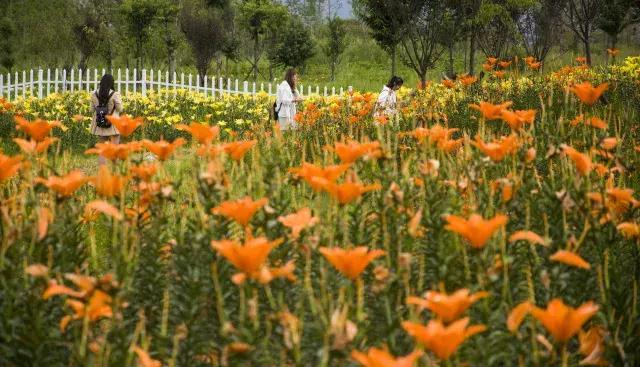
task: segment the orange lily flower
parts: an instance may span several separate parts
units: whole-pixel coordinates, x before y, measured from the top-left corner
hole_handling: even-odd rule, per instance
[[[534,232],[530,231],[517,231],[510,236],[508,241],[511,243],[516,242],[522,240],[526,241],[532,244],[540,244],[538,245],[549,246],[546,240]]]
[[[22,157],[20,156],[14,156],[12,157],[6,156],[0,153],[0,183],[5,180],[15,175],[18,171],[22,165],[21,161]]]
[[[604,150],[613,150],[618,145],[619,141],[619,139],[615,137],[609,137],[603,139],[600,145]]]
[[[475,325],[468,327],[469,318],[467,317],[451,323],[449,326],[444,326],[440,320],[430,320],[426,326],[416,323],[405,321],[401,324],[404,330],[426,348],[430,350],[439,358],[443,360],[447,360],[467,338],[486,330],[485,325]]]
[[[584,104],[588,105],[592,105],[596,103],[601,96],[609,87],[608,83],[604,83],[599,85],[595,88],[590,82],[586,81],[582,83],[573,86],[568,89],[575,94]]]
[[[26,267],[25,269],[25,273],[32,276],[37,277],[48,277],[49,268],[45,265],[36,263],[37,264],[32,264]]]
[[[576,309],[569,306],[565,305],[561,299],[553,299],[547,306],[546,310],[541,309],[534,306],[531,309],[532,315],[541,322],[546,329],[551,333],[555,340],[562,343],[567,341],[579,332],[583,324],[596,314],[599,308],[595,303],[591,302],[584,303]]]
[[[153,142],[149,140],[145,140],[141,143],[145,146],[144,147],[158,157],[159,161],[165,161],[175,150],[177,148],[183,145],[186,141],[182,138],[178,138],[170,143],[164,140]]]
[[[343,163],[352,163],[364,156],[376,158],[381,156],[380,143],[376,141],[367,143],[359,143],[355,141],[351,141],[347,143],[335,142],[335,152],[339,157]]]
[[[69,322],[73,320],[83,319],[86,315],[89,320],[93,322],[104,317],[111,318],[113,314],[110,304],[112,300],[110,296],[102,291],[96,290],[90,298],[87,305],[79,301],[71,299],[66,300],[65,304],[71,307],[74,311],[75,315],[68,315],[63,317],[60,322],[60,330],[64,332]]]
[[[130,135],[143,123],[143,117],[132,118],[125,114],[119,116],[111,115],[107,116],[108,121],[115,127],[121,136],[126,138]]]
[[[617,227],[618,231],[622,233],[626,238],[640,237],[640,225],[630,222],[622,222],[624,223],[620,223]]]
[[[368,192],[380,190],[382,187],[380,184],[364,185],[360,183],[352,182],[348,181],[342,184],[338,184],[319,177],[314,177],[311,181],[319,185],[332,196],[337,199],[340,204],[345,205],[353,201]]]
[[[210,246],[224,257],[241,272],[233,276],[232,281],[236,284],[242,284],[247,278],[256,279],[260,279],[260,271],[272,249],[281,243],[281,240],[269,242],[264,236],[247,240],[244,244],[232,240],[212,241]]]
[[[575,60],[577,63],[584,64],[587,62],[587,58],[583,56],[578,56],[580,57],[576,57]]]
[[[487,143],[483,142],[479,136],[476,137],[476,141],[471,143],[492,159],[495,163],[503,160],[506,156],[514,153],[519,149],[519,143],[516,135],[511,135],[506,137],[502,137],[498,140],[495,140],[492,142]]]
[[[34,140],[37,142],[41,142],[49,135],[51,130],[55,127],[60,127],[61,123],[58,121],[51,121],[51,122],[40,119],[36,119],[35,121],[31,122],[20,116],[15,116],[14,118],[17,124],[17,129],[23,131],[27,134]]]
[[[439,141],[437,145],[438,148],[446,153],[450,153],[455,151],[459,149],[462,145],[463,141],[463,137],[459,139],[447,139]]]
[[[607,52],[610,56],[615,57],[620,53],[620,50],[616,48],[607,48]]]
[[[257,144],[257,140],[251,140],[249,141],[239,141],[235,142],[227,143],[222,146],[225,152],[231,156],[235,161],[239,161],[243,158],[247,151]]]
[[[488,220],[483,219],[479,214],[472,214],[468,220],[454,215],[450,215],[445,218],[448,223],[445,227],[445,229],[458,233],[466,239],[471,245],[473,247],[477,249],[483,248],[496,231],[507,223],[508,219],[505,215],[497,215]]]
[[[140,142],[133,142],[126,144],[114,144],[110,142],[105,142],[103,143],[97,143],[94,148],[89,149],[85,151],[85,154],[97,154],[103,157],[112,161],[116,161],[118,159],[122,160],[126,160],[129,155],[133,152],[140,150]]]
[[[127,183],[128,177],[124,176],[114,175],[110,172],[109,168],[105,165],[101,165],[99,169],[98,175],[90,179],[96,188],[97,193],[100,195],[108,198],[120,195],[124,187]]]
[[[487,57],[486,61],[488,61],[486,62],[492,65],[495,65],[498,61],[498,59],[494,57]]]
[[[493,71],[494,65],[493,65],[489,63],[483,63],[482,66],[483,70],[487,72],[489,72]]]
[[[578,336],[580,344],[579,352],[586,357],[578,364],[583,365],[607,366],[609,365],[603,357],[605,350],[604,340],[605,330],[599,326],[592,326],[589,330],[585,332],[581,330],[580,331]]]
[[[94,212],[99,212],[111,217],[117,220],[122,220],[122,215],[118,209],[112,205],[104,201],[100,200],[94,200],[85,205],[85,214],[90,214]]]
[[[304,162],[300,168],[290,168],[289,171],[304,179],[312,188],[316,193],[322,189],[322,185],[313,181],[313,177],[318,177],[323,178],[331,182],[333,182],[349,168],[351,164],[332,165],[323,168],[309,163]]]
[[[486,102],[480,102],[478,105],[474,104],[470,104],[469,107],[476,110],[480,111],[483,116],[486,120],[497,120],[502,118],[502,112],[506,110],[509,106],[513,105],[511,101],[508,101],[501,104],[496,105]]]
[[[460,289],[449,295],[443,292],[431,291],[427,292],[424,299],[417,297],[408,297],[406,302],[409,304],[418,305],[435,313],[441,319],[445,322],[451,322],[457,319],[474,303],[480,299],[489,296],[489,292],[481,291],[471,295],[469,289]]]
[[[190,125],[182,124],[177,125],[176,128],[180,130],[188,131],[193,138],[197,140],[199,144],[208,145],[219,136],[220,130],[219,126],[210,126],[206,124],[196,123],[198,122],[192,122]]]
[[[21,149],[24,153],[29,154],[39,154],[45,152],[51,144],[60,139],[54,138],[46,138],[39,142],[32,140],[27,140],[18,138],[12,139]]]
[[[136,345],[133,349],[136,354],[138,358],[138,362],[140,367],[162,367],[162,363],[158,360],[151,358],[147,351],[145,351]]]
[[[479,79],[475,76],[467,75],[463,75],[458,79],[462,85],[467,86],[469,86],[477,82],[478,80]]]
[[[536,115],[537,110],[518,110],[514,111],[504,110],[501,117],[503,121],[504,121],[509,125],[512,130],[520,130],[525,123],[530,124],[534,122]]]
[[[278,267],[273,268],[263,267],[261,269],[260,275],[258,279],[261,284],[266,284],[276,278],[285,278],[292,282],[296,282],[297,279],[294,273],[295,269],[295,259],[287,262],[284,266]]]
[[[320,253],[339,271],[346,277],[351,280],[356,280],[372,260],[376,258],[384,255],[385,251],[377,249],[371,250],[364,246],[351,249],[345,249],[337,247],[331,248],[323,247],[319,248]]]
[[[561,262],[571,266],[573,266],[585,269],[590,269],[591,265],[576,253],[564,250],[559,250],[550,257],[550,260]]]
[[[253,216],[257,211],[268,203],[268,198],[262,198],[254,201],[248,196],[245,198],[233,201],[225,201],[210,211],[214,214],[221,215],[229,219],[232,219],[241,225],[246,227]]]
[[[512,61],[500,61],[498,64],[501,68],[505,69],[509,67],[512,63]]]
[[[581,175],[588,175],[592,168],[592,162],[590,158],[586,154],[578,152],[577,150],[569,146],[564,145],[562,148],[564,153],[573,161],[576,166],[576,168]]]
[[[295,213],[285,216],[280,216],[277,220],[285,226],[292,229],[292,238],[297,239],[301,231],[306,228],[313,226],[319,222],[319,218],[312,216],[311,211],[307,206]]]
[[[87,177],[79,170],[74,170],[61,177],[53,176],[49,176],[46,180],[42,178],[36,178],[36,182],[41,183],[61,196],[66,197],[73,195],[76,190],[91,179]]]
[[[129,169],[133,176],[137,177],[143,181],[150,181],[152,177],[156,174],[158,167],[156,164],[142,164],[144,165],[134,166],[129,168]]]
[[[504,70],[497,70],[493,72],[493,76],[494,76],[499,79],[501,79],[505,77],[506,73]]]
[[[542,65],[542,62],[532,62],[527,64],[530,69],[535,70],[539,70]]]
[[[600,129],[607,129],[608,125],[605,121],[599,118],[594,116],[595,117],[592,117],[588,120],[584,120],[585,125],[593,127]]]
[[[367,354],[355,350],[351,352],[352,359],[356,361],[364,367],[412,367],[417,359],[421,357],[424,353],[420,350],[415,350],[407,356],[396,358],[385,349],[372,348],[367,351]]]
[[[447,79],[443,79],[442,81],[442,85],[450,89],[455,88],[456,85],[455,82]]]
[[[49,285],[42,295],[42,299],[46,300],[54,296],[61,295],[66,295],[78,298],[83,298],[86,292],[76,291],[64,285],[59,284],[54,280],[50,280]]]
[[[520,325],[526,316],[530,313],[533,306],[530,302],[526,301],[516,306],[509,314],[507,318],[507,326],[509,331],[514,332],[518,329]]]

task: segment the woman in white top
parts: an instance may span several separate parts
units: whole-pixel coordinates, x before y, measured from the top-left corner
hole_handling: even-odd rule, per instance
[[[105,74],[101,79],[99,87],[91,96],[91,105],[93,112],[93,117],[90,130],[92,134],[98,136],[100,142],[104,142],[109,141],[114,144],[118,144],[120,139],[120,135],[116,127],[108,122],[104,117],[100,120],[106,120],[109,126],[107,127],[100,127],[97,122],[99,110],[106,112],[106,115],[110,115],[119,116],[123,109],[121,97],[119,93],[115,91],[114,84],[114,77],[110,74]],[[103,157],[99,157],[99,163],[103,164],[105,161]]]
[[[297,73],[295,69],[291,68],[286,71],[285,80],[278,86],[277,90],[275,110],[278,116],[279,127],[281,131],[297,129],[297,125],[294,119],[297,112],[296,103],[301,101],[304,99],[299,96],[296,88],[298,79]]]
[[[396,91],[402,87],[403,83],[403,79],[398,76],[393,76],[389,81],[383,88],[377,99],[375,111],[375,116],[385,115],[390,117],[391,116],[397,114],[397,108],[396,110],[397,100]]]

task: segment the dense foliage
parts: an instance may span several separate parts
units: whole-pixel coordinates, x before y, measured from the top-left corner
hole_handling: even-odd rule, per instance
[[[0,155],[0,365],[130,366],[281,365],[367,365],[367,356],[379,362],[387,352],[422,365],[569,365],[606,363],[627,367],[640,364],[638,302],[640,271],[639,132],[640,61],[636,58],[611,68],[568,67],[546,76],[531,72],[482,80],[469,79],[400,92],[401,107],[398,116],[372,118],[373,93],[308,99],[297,118],[301,128],[293,132],[279,132],[266,117],[267,97],[210,99],[186,93],[127,97],[125,111],[144,120],[123,117],[112,120],[124,137],[121,145],[102,144],[80,155],[89,145],[86,95],[70,94],[0,103],[0,128],[4,153]],[[97,169],[96,152],[111,162]]]

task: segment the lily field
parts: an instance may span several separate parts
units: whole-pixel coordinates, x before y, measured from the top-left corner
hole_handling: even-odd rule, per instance
[[[0,102],[0,366],[355,366],[382,367],[437,366],[640,366],[640,327],[638,291],[640,273],[640,57],[630,57],[607,66],[589,68],[581,61],[542,75],[535,60],[485,61],[486,78],[469,77],[400,89],[398,116],[372,117],[376,94],[356,92],[327,97],[310,95],[299,108],[297,131],[279,131],[267,112],[273,101],[268,95],[208,97],[184,90],[123,95],[125,115],[110,119],[121,133],[121,144],[97,143],[89,131],[92,113],[88,93],[74,92]],[[108,162],[98,166],[99,154]]]

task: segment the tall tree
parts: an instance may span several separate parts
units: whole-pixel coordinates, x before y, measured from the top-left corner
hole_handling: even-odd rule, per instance
[[[243,0],[239,5],[240,20],[241,26],[246,31],[253,44],[252,53],[248,60],[251,64],[251,73],[253,74],[254,80],[258,80],[259,67],[259,63],[264,51],[264,41],[265,37],[273,27],[281,23],[282,19],[288,19],[288,14],[287,9],[282,5],[274,3],[272,0]]]
[[[159,4],[158,0],[124,0],[121,5],[121,12],[126,22],[126,27],[129,35],[135,42],[134,52],[136,61],[136,66],[140,74],[143,66],[143,59],[144,47],[149,38],[152,25],[158,14],[159,8]]]
[[[406,35],[412,19],[423,5],[426,1],[388,0],[353,0],[354,11],[356,15],[370,30],[371,35],[379,46],[385,50],[390,55],[391,61],[391,74],[395,76],[397,68],[397,50],[402,40]]]
[[[561,35],[562,21],[562,13],[566,5],[566,0],[540,0],[537,4],[525,10],[520,14],[516,23],[523,41],[523,45],[528,55],[534,56],[537,60],[544,61],[549,52],[553,46],[559,43]]]
[[[176,54],[179,43],[178,35],[179,29],[179,16],[181,8],[181,2],[179,2],[168,0],[163,0],[159,5],[158,12],[158,16],[162,29],[162,34],[167,53],[167,66],[169,71],[169,75],[173,76],[176,69]]]
[[[443,8],[441,20],[442,34],[442,42],[446,47],[448,54],[448,58],[447,71],[450,76],[454,74],[454,49],[456,44],[467,35],[467,11],[465,1],[455,0],[447,0],[442,3]]]
[[[346,48],[346,34],[343,20],[336,17],[334,17],[329,19],[327,24],[325,40],[322,46],[322,50],[329,60],[331,76],[330,77],[332,82],[335,81],[336,71],[337,66],[340,64],[342,56]]]
[[[276,65],[287,67],[293,67],[304,71],[307,62],[314,54],[314,50],[315,46],[307,28],[303,25],[301,21],[293,17],[285,28],[283,36],[276,48],[275,56],[274,60]]]
[[[619,35],[630,25],[640,22],[640,0],[601,0],[603,4],[597,20],[597,27],[606,33],[609,37],[609,43],[611,48],[616,48],[617,46]]]
[[[191,48],[201,82],[203,83],[209,66],[215,55],[223,51],[227,38],[225,28],[226,22],[231,21],[223,17],[222,10],[215,7],[205,7],[200,0],[187,0],[181,10],[180,19],[180,26]]]
[[[602,9],[603,0],[568,0],[565,10],[565,22],[583,44],[585,56],[587,60],[587,64],[591,65],[592,61],[591,46],[592,37],[596,27],[596,22]]]
[[[96,1],[79,1],[75,3],[78,16],[78,21],[72,26],[72,30],[76,46],[79,51],[81,56],[78,66],[79,69],[84,70],[87,68],[87,63],[90,57],[95,53],[100,40],[101,22],[96,5]]]
[[[414,14],[415,16],[407,18],[409,21],[409,26],[406,30],[406,37],[401,38],[401,43],[403,51],[402,58],[403,62],[414,70],[419,78],[422,84],[426,83],[426,74],[429,69],[433,68],[435,64],[445,51],[442,41],[446,38],[446,33],[447,28],[443,26],[442,19],[446,10],[444,4],[439,1],[403,0],[397,2],[402,4],[403,8],[401,10],[405,14]]]
[[[15,26],[9,17],[5,16],[6,17],[0,18],[0,51],[2,51],[0,55],[0,65],[8,71],[11,71],[15,64],[15,49],[13,44],[16,31]]]
[[[537,3],[537,0],[493,0],[489,1],[483,1],[478,12],[477,17],[478,28],[475,29],[480,50],[487,56],[500,57],[504,56],[508,53],[511,46],[515,43],[518,30],[516,23],[519,14]]]

